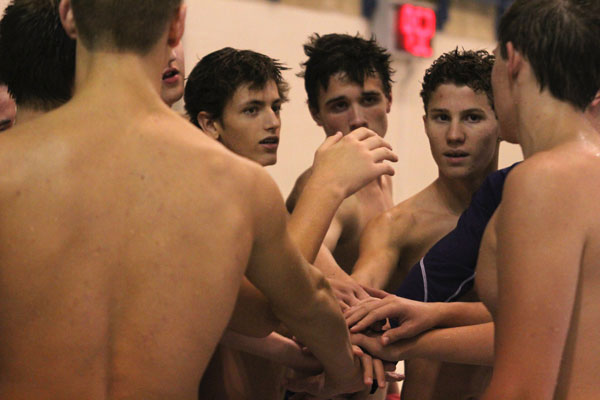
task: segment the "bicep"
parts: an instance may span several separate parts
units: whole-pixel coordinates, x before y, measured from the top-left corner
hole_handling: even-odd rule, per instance
[[[287,214],[284,207],[282,198],[277,187],[269,176],[261,176],[256,184],[257,189],[252,202],[252,214],[254,230],[253,246],[246,275],[251,282],[270,300],[273,310],[295,306],[308,293],[312,293],[317,275],[312,267],[304,259],[292,241],[287,230],[286,222]]]

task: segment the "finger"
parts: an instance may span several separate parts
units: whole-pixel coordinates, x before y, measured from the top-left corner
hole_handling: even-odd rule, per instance
[[[339,301],[338,303],[342,312],[343,314],[351,309],[351,307],[343,301]]]
[[[397,362],[393,361],[394,362],[384,361],[382,359],[384,370],[387,372],[391,371],[395,371],[397,366]]]
[[[361,141],[374,136],[378,135],[373,131],[367,128],[361,127],[362,128],[358,128],[351,132],[347,135],[349,138],[353,138],[358,140]]]
[[[406,375],[395,372],[390,372],[392,371],[384,373],[386,374],[386,381],[389,382],[397,382],[401,381],[405,379],[405,376]]]
[[[397,162],[398,160],[398,156],[391,150],[387,148],[383,147],[382,148],[378,148],[371,151],[371,155],[374,162],[379,163],[384,161]]]
[[[376,308],[381,301],[370,297],[368,299],[362,300],[356,305],[354,306],[344,314],[345,318],[353,323],[355,323],[361,319],[366,315],[372,310]]]
[[[350,331],[354,333],[362,331],[370,327],[374,324],[386,319],[389,312],[390,314],[389,305],[384,305],[377,308],[373,307],[364,317],[355,323],[353,325]]]
[[[385,386],[385,382],[386,380],[384,367],[383,362],[379,359],[373,359],[373,365],[374,373],[378,383],[379,388],[384,388]]]
[[[361,285],[361,286],[370,296],[382,299],[386,297],[391,296],[391,294],[385,291],[378,289],[372,288],[367,286]]]
[[[368,386],[373,384],[373,361],[372,357],[365,353],[363,353],[363,354],[359,356],[363,370],[363,380],[364,384]]]
[[[392,146],[386,141],[378,135],[373,135],[361,141],[367,146],[368,150],[374,150],[380,148],[386,148],[390,150],[392,150]]]
[[[399,327],[390,329],[386,331],[382,335],[381,339],[383,344],[386,345],[396,342],[400,340],[411,338],[422,332],[417,332],[408,325],[400,325]]]
[[[369,310],[363,306],[358,307],[354,307],[349,311],[347,311],[344,315],[346,319],[348,326],[353,326],[364,318],[369,314]],[[353,330],[350,330],[354,332],[358,332],[361,330],[357,329]]]
[[[359,286],[356,290],[355,292],[357,297],[362,301],[367,300],[372,298],[364,289],[362,286]]]
[[[382,347],[377,338],[372,338],[362,334],[351,334],[351,344],[359,346],[371,355],[380,359],[387,360],[389,359],[389,355],[385,354]]]

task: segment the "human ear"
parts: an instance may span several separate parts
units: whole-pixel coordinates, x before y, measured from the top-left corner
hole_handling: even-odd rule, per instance
[[[181,4],[176,13],[170,24],[168,34],[168,43],[170,47],[175,48],[180,42],[182,37],[185,30],[185,23],[187,12],[187,4]]]
[[[71,39],[77,39],[77,31],[71,3],[71,0],[61,0],[59,7],[59,14],[61,22],[66,33]]]
[[[318,110],[311,106],[309,106],[309,110],[313,119],[317,125],[321,127],[323,126],[322,119]]]
[[[220,126],[218,121],[212,117],[212,115],[204,111],[198,112],[197,119],[199,124],[202,131],[206,133],[207,135],[215,140],[219,140],[220,136]]]

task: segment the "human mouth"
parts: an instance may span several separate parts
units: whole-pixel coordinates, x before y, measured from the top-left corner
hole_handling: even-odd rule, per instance
[[[276,151],[278,147],[279,142],[279,138],[275,136],[271,136],[264,139],[259,142],[259,144],[265,148],[270,151]]]
[[[452,162],[457,163],[463,160],[469,156],[469,153],[459,150],[454,150],[450,151],[447,151],[442,154]]]
[[[167,68],[163,73],[162,77],[162,81],[168,84],[173,84],[178,82],[180,74],[179,70],[175,68]]]

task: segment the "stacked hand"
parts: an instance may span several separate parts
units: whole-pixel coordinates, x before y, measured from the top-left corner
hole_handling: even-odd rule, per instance
[[[412,350],[420,334],[433,328],[437,323],[437,315],[435,305],[431,303],[423,303],[389,295],[383,298],[371,298],[363,300],[345,311],[345,316],[351,332],[353,344],[360,346],[371,354],[384,360],[396,361],[409,358]],[[381,325],[388,326],[384,322],[389,320],[393,327],[381,332]]]

